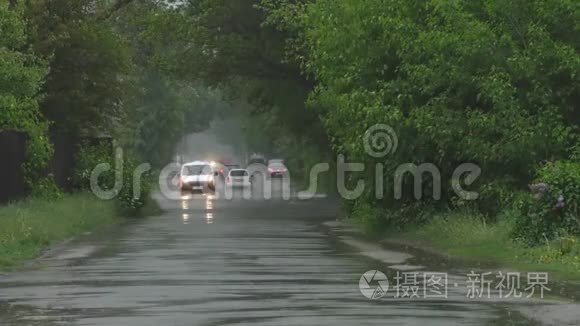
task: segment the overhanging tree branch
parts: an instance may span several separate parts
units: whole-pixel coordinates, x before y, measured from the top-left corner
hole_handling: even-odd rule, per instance
[[[105,12],[101,17],[103,19],[107,19],[109,18],[118,11],[131,4],[131,3],[139,1],[140,0],[117,0],[110,9]],[[13,0],[11,1],[15,1],[17,0]]]

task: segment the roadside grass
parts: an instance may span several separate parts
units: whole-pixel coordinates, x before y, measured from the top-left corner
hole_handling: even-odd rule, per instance
[[[141,218],[160,215],[163,211],[158,204],[156,200],[150,199],[145,201],[145,203],[142,208],[134,209],[124,208],[119,205],[116,205],[117,208],[116,215],[129,218]]]
[[[437,215],[427,224],[392,237],[396,239],[416,241],[422,246],[427,246],[455,257],[463,258],[468,261],[486,262],[503,266],[524,272],[548,272],[556,278],[561,280],[580,281],[580,240],[576,238],[567,238],[551,241],[536,247],[529,247],[517,241],[512,240],[510,236],[513,226],[512,219],[508,211],[494,223],[487,223],[483,216],[469,211],[458,211]]]
[[[24,260],[36,257],[49,246],[55,243],[97,228],[102,226],[116,223],[121,221],[114,201],[108,201],[98,200],[90,194],[86,193],[67,195],[57,199],[33,198],[13,203],[0,207],[0,269],[5,269],[13,266]]]

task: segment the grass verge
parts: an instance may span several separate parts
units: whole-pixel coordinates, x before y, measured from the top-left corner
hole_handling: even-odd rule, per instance
[[[548,272],[557,279],[571,281],[580,281],[580,240],[575,238],[567,238],[551,241],[536,247],[529,247],[517,241],[512,240],[510,236],[513,226],[508,214],[504,214],[497,223],[490,224],[479,214],[464,211],[462,212],[453,212],[437,215],[427,224],[397,235],[389,236],[394,240],[410,241],[452,256],[474,261],[491,263],[515,269],[519,271]]]
[[[0,207],[0,269],[5,269],[13,266],[24,260],[36,257],[49,246],[55,243],[85,232],[90,231],[102,226],[116,223],[121,221],[114,201],[108,201],[96,200],[92,194],[83,193],[79,194],[66,195],[58,199],[49,199],[33,198]]]

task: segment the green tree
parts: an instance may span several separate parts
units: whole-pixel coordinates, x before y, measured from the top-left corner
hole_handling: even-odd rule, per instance
[[[170,7],[162,3],[146,2],[133,2],[114,13],[115,26],[130,42],[133,53],[133,68],[130,74],[131,81],[137,91],[129,96],[124,103],[127,109],[125,113],[123,131],[120,137],[123,143],[134,149],[140,157],[159,168],[171,160],[175,150],[175,146],[184,135],[206,129],[214,115],[213,108],[205,102],[209,95],[208,89],[194,78],[185,78],[182,70],[190,69],[184,54],[190,46],[191,27],[183,14],[182,9]]]
[[[38,105],[43,78],[47,71],[44,62],[29,52],[26,46],[27,31],[22,6],[15,4],[11,6],[4,1],[0,6],[0,129],[15,129],[28,133],[29,142],[27,163],[25,167],[27,171],[26,175],[29,180],[39,176],[49,160],[52,150],[46,134],[48,124],[41,114]]]
[[[58,0],[30,1],[28,14],[35,32],[30,40],[34,50],[50,62],[50,68],[44,88],[45,97],[42,103],[42,111],[47,118],[55,123],[57,129],[77,135],[81,132],[87,134],[110,131],[116,118],[120,116],[123,109],[122,101],[130,86],[127,76],[131,66],[131,50],[126,40],[116,32],[110,23],[102,18],[104,7],[103,2],[93,1]]]
[[[305,168],[310,153],[328,153],[328,143],[326,135],[320,123],[317,112],[306,108],[305,102],[309,93],[313,88],[313,83],[301,73],[299,64],[295,61],[287,59],[285,53],[290,35],[287,31],[268,23],[266,11],[261,8],[259,0],[229,1],[225,0],[215,1],[193,1],[184,10],[184,14],[193,27],[190,51],[185,54],[192,70],[189,74],[209,84],[224,88],[228,97],[241,100],[250,104],[252,108],[243,111],[246,116],[244,130],[251,151],[266,151],[270,154],[289,157],[293,170]]]

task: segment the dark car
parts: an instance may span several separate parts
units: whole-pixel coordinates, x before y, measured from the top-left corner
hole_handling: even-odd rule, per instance
[[[264,166],[268,165],[268,163],[266,159],[264,157],[260,156],[252,156],[248,162],[248,166],[253,165],[264,165]]]

